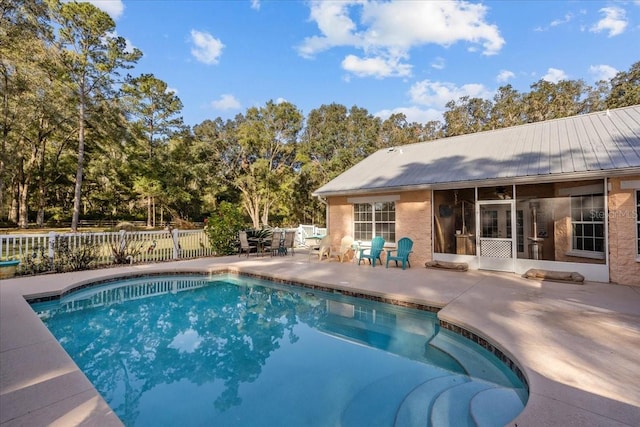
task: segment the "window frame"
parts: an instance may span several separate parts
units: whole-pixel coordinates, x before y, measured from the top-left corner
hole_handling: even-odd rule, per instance
[[[571,247],[569,255],[591,258],[604,259],[606,250],[606,205],[604,193],[593,193],[589,194],[575,194],[570,196]],[[590,240],[592,249],[584,249],[586,240]],[[601,206],[596,206],[594,202],[599,197],[602,201]],[[590,208],[590,220],[585,214],[585,209]],[[583,243],[581,248],[577,247],[578,239],[582,239]],[[599,240],[602,246],[602,250],[595,249]],[[579,226],[583,232],[579,235],[575,232]],[[591,231],[588,236],[584,232],[591,226]],[[575,200],[579,200],[579,206],[575,207]],[[580,212],[580,219],[576,219],[576,214]],[[596,232],[599,227],[601,229],[601,233]]]
[[[395,245],[397,237],[396,233],[397,215],[397,202],[400,196],[390,196],[386,197],[356,198],[349,198],[348,202],[352,204],[352,210],[353,236],[355,241],[359,241],[362,244],[370,244],[372,238],[376,236],[382,236],[385,240],[385,245]],[[369,224],[371,229],[371,239],[366,239],[362,238],[362,232],[357,224]],[[392,204],[393,208],[393,219],[390,218],[391,211],[387,209],[383,209],[385,204]],[[370,208],[369,212],[365,210],[359,211],[357,205],[368,205]],[[370,215],[370,218],[362,219],[362,213]]]
[[[601,183],[584,185],[585,186],[570,187],[560,189],[559,196],[565,196],[569,198],[569,218],[570,226],[569,230],[570,236],[571,246],[566,255],[585,258],[598,259],[602,260],[606,259],[607,253],[607,194],[605,190],[606,183],[604,179]],[[574,224],[578,223],[583,224],[602,224],[602,228],[603,252],[597,251],[575,249],[575,241]],[[602,221],[574,221],[573,208],[573,202],[575,197],[597,197],[602,197],[602,212],[594,215],[596,219],[600,219]]]

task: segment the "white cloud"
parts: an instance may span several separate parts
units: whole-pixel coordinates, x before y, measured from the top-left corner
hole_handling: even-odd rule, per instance
[[[445,59],[441,57],[438,57],[434,59],[431,64],[431,67],[436,69],[441,70],[445,68]]]
[[[605,16],[591,27],[589,31],[598,33],[604,31],[608,31],[608,37],[612,37],[623,33],[628,24],[625,10],[621,8],[611,6],[613,7],[606,7],[599,10]]]
[[[251,0],[251,8],[255,10],[259,10],[260,8],[260,0]]]
[[[459,42],[466,42],[476,46],[480,46],[483,54],[492,56],[500,51],[505,42],[496,26],[485,22],[487,8],[480,4],[472,4],[464,1],[454,2],[411,2],[407,1],[393,2],[381,2],[369,0],[347,0],[338,2],[330,1],[311,1],[310,6],[310,20],[316,23],[321,34],[305,38],[298,48],[299,55],[308,58],[334,47],[344,46],[362,50],[364,59],[360,59],[355,55],[350,55],[342,62],[359,75],[388,76],[405,76],[412,66],[401,62],[408,59],[410,50],[414,47],[429,44],[435,44],[446,47]],[[359,21],[355,22],[350,15],[359,16]]]
[[[406,119],[410,123],[414,122],[419,123],[426,123],[430,121],[442,121],[442,111],[434,109],[422,109],[418,107],[400,107],[391,110],[387,109],[377,112],[373,115],[384,120],[388,118],[393,114],[397,114],[401,113],[405,115]]]
[[[122,0],[86,0],[87,2],[92,4],[100,9],[110,15],[113,20],[117,20],[123,14],[124,10],[124,5]]]
[[[212,107],[218,110],[232,110],[241,108],[241,104],[233,95],[229,94],[224,94],[217,100],[211,102]]]
[[[174,88],[168,87],[167,87],[165,91],[165,93],[170,94],[168,93],[173,93],[174,95],[178,95],[178,90]]]
[[[214,38],[211,34],[195,30],[191,30],[191,40],[194,46],[191,50],[192,55],[199,61],[206,64],[217,64],[223,48],[226,46],[219,40]]]
[[[514,73],[508,70],[501,70],[496,78],[497,82],[505,82],[515,77]]]
[[[460,97],[467,96],[474,98],[492,99],[493,93],[481,84],[466,84],[459,87],[452,83],[446,82],[435,82],[428,80],[424,80],[414,84],[409,90],[409,94],[413,103],[419,105],[423,105],[438,109],[444,109],[446,104],[450,101],[457,101]]]
[[[568,77],[566,73],[562,70],[554,68],[549,68],[544,76],[542,76],[542,79],[551,83],[557,83],[562,80],[566,80]]]
[[[589,73],[594,77],[595,81],[603,80],[607,81],[613,78],[618,72],[618,70],[608,65],[600,64],[602,65],[593,65],[589,67]]]
[[[409,76],[411,73],[411,65],[398,62],[396,59],[387,59],[380,57],[360,58],[354,55],[348,55],[342,62],[342,68],[360,77],[369,76],[373,76],[377,78],[396,76]]]

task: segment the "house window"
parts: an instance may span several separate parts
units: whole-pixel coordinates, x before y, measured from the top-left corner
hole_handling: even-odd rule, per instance
[[[387,243],[395,243],[395,201],[388,201],[389,202],[354,203],[354,239],[357,241],[371,241],[374,236],[382,236]]]
[[[571,197],[571,214],[572,236],[572,250],[589,252],[604,253],[604,198],[602,194],[577,195]]]

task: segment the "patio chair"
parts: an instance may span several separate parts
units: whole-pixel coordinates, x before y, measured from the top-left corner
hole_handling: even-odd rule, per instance
[[[326,235],[320,240],[319,244],[314,246],[310,248],[309,253],[309,261],[311,257],[317,255],[320,262],[326,254],[327,259],[330,259],[331,247],[331,242],[332,240],[330,235]]]
[[[280,249],[282,237],[282,231],[273,231],[270,240],[266,241],[262,251],[266,252],[270,252],[272,256],[278,253]]]
[[[372,239],[370,248],[364,248],[360,249],[358,264],[359,266],[362,259],[368,259],[371,265],[375,268],[376,259],[380,261],[380,264],[382,264],[381,255],[385,242],[384,238],[377,236]]]
[[[294,254],[295,239],[296,231],[292,230],[285,232],[284,241],[282,247],[281,247],[283,255],[287,255],[290,249],[292,257]]]
[[[409,256],[412,251],[413,241],[407,237],[403,237],[397,242],[397,246],[395,250],[387,250],[386,263],[386,268],[388,268],[389,262],[391,260],[395,261],[396,267],[398,266],[398,261],[402,261],[402,268],[404,271],[407,264],[410,268]],[[395,255],[391,255],[395,252]]]
[[[245,230],[239,232],[239,236],[240,246],[238,252],[240,257],[244,251],[245,253],[246,251],[247,257],[248,257],[252,251],[257,252],[257,245],[253,245],[249,243],[247,233]]]
[[[346,257],[353,251],[353,241],[354,243],[353,237],[347,235],[342,238],[339,249],[334,252],[336,252],[335,257],[342,263]]]

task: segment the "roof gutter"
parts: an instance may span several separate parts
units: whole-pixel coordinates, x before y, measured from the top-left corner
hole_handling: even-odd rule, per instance
[[[348,189],[336,191],[318,192],[311,193],[313,196],[324,199],[323,203],[326,203],[326,198],[337,196],[376,194],[391,192],[402,192],[426,190],[442,190],[469,187],[477,187],[519,184],[546,183],[591,179],[601,179],[607,177],[621,177],[640,174],[640,168],[636,167],[627,168],[614,170],[596,170],[592,171],[529,176],[509,177],[494,179],[483,179],[463,181],[411,185],[387,187],[365,188]]]

